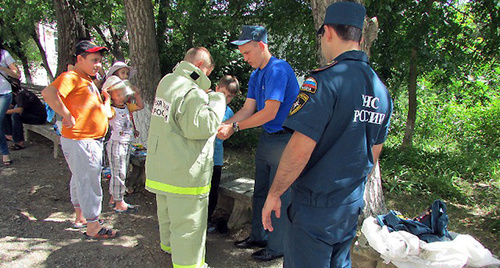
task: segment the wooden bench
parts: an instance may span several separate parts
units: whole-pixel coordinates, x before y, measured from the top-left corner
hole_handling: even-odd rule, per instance
[[[60,137],[55,131],[53,125],[55,125],[50,123],[46,123],[42,125],[39,125],[24,124],[23,123],[25,140],[28,141],[30,140],[30,132],[33,132],[45,137],[53,142],[53,157],[56,158],[58,157],[60,149]]]
[[[236,180],[232,174],[224,174],[221,178],[221,183],[219,189],[219,200],[218,205],[232,212],[228,221],[228,226],[230,229],[234,229],[251,220],[252,214],[252,199],[254,187],[254,180],[249,178],[237,178]]]

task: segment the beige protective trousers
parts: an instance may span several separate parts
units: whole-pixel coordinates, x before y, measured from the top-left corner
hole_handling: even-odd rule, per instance
[[[166,193],[156,195],[161,247],[165,251],[171,254],[174,268],[200,268],[207,267],[205,260],[205,252],[208,206],[208,195],[186,195]]]

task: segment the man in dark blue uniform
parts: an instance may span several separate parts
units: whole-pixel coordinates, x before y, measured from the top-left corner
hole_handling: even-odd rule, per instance
[[[326,66],[312,72],[302,85],[301,90],[283,126],[295,131],[283,153],[277,173],[266,200],[262,213],[263,226],[268,230],[273,231],[270,214],[273,210],[279,218],[281,209],[280,195],[291,186],[291,204],[288,210],[288,216],[291,222],[286,234],[288,238],[285,248],[285,256],[284,267],[351,267],[350,246],[356,234],[358,215],[362,212],[364,186],[366,178],[377,160],[387,135],[392,111],[392,101],[386,88],[369,65],[367,55],[360,48],[365,11],[364,7],[359,4],[351,2],[337,2],[328,7],[323,25],[318,32],[321,36],[321,46],[323,55],[331,63]]]

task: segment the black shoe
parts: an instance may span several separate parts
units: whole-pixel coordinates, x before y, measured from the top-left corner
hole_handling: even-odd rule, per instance
[[[236,247],[245,249],[255,247],[260,247],[262,248],[267,246],[267,241],[256,241],[252,239],[249,237],[247,237],[247,238],[241,241],[238,241],[234,243]]]
[[[274,255],[270,253],[267,249],[263,249],[253,253],[252,256],[254,259],[262,261],[270,261],[277,258],[283,257],[283,254]]]

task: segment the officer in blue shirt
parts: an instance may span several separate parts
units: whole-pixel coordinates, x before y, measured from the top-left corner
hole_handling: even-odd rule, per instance
[[[284,125],[294,132],[285,150],[262,212],[262,218],[265,229],[274,231],[270,216],[273,210],[277,217],[284,216],[279,196],[291,186],[291,204],[287,211],[292,225],[285,232],[288,238],[285,253],[284,267],[351,267],[350,246],[356,234],[358,215],[362,212],[364,186],[366,178],[378,158],[387,135],[392,111],[392,101],[386,88],[369,65],[367,55],[359,49],[365,13],[364,6],[353,2],[337,2],[328,7],[323,25],[318,32],[321,36],[321,46],[323,55],[330,63],[326,66],[316,70],[306,79]]]
[[[245,60],[255,69],[250,76],[247,98],[242,109],[220,127],[218,138],[226,139],[235,132],[245,129],[262,126],[263,131],[260,137],[255,159],[256,167],[252,214],[252,230],[250,236],[242,241],[238,241],[234,244],[240,248],[261,247],[265,248],[252,254],[253,258],[264,261],[268,261],[283,256],[284,252],[284,238],[285,226],[288,220],[284,216],[280,219],[274,219],[276,226],[275,232],[268,234],[262,226],[261,213],[268,191],[276,172],[282,153],[292,134],[282,126],[299,92],[299,86],[294,72],[289,64],[285,61],[272,56],[268,48],[267,39],[267,32],[265,28],[260,26],[243,26],[242,33],[237,41],[231,43],[237,45]],[[281,201],[285,204],[289,204],[289,195],[287,191],[281,197]]]

